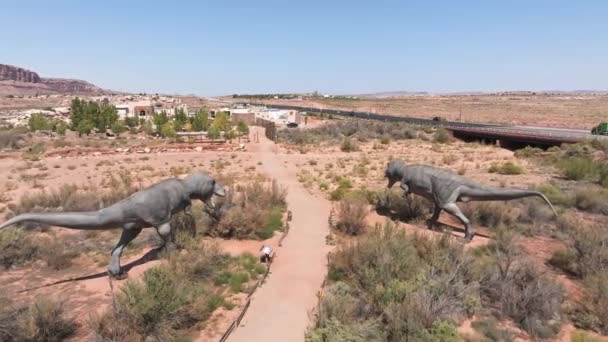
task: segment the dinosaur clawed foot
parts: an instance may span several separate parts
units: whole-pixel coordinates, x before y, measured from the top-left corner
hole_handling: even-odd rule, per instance
[[[473,233],[466,233],[464,237],[464,239],[468,242],[470,242],[473,238],[476,235]]]
[[[109,277],[115,280],[123,280],[128,278],[128,273],[123,271],[116,273],[111,272],[113,271],[108,271],[108,273]]]

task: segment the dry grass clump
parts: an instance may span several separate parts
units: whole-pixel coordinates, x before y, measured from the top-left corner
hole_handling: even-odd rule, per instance
[[[470,259],[464,252],[463,248],[448,237],[434,239],[418,236],[409,236],[389,224],[372,232],[367,239],[360,240],[341,247],[331,257],[328,277],[331,282],[326,295],[321,298],[317,320],[307,333],[307,341],[349,340],[356,341],[388,341],[424,340],[459,341],[454,322],[474,308],[478,297],[477,284],[466,266]]]
[[[230,193],[217,203],[215,210],[208,213],[212,218],[207,231],[207,235],[229,238],[249,238],[266,239],[272,236],[274,232],[281,229],[283,224],[282,218],[286,207],[286,199],[287,191],[274,180],[269,183],[257,181],[247,185],[235,187],[236,193]]]
[[[65,318],[64,310],[61,304],[42,298],[37,299],[28,307],[16,307],[6,298],[0,297],[0,341],[7,341],[55,342],[62,341],[69,337],[75,332],[76,324]]]

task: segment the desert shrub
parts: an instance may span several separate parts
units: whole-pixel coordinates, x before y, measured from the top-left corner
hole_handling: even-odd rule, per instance
[[[324,336],[355,336],[354,341],[365,340],[365,332],[357,329],[364,326],[381,340],[397,341],[410,340],[440,340],[453,341],[457,336],[452,322],[465,315],[474,307],[478,297],[477,284],[467,265],[470,259],[461,246],[447,236],[435,240],[421,236],[409,236],[389,223],[383,227],[378,227],[366,238],[342,246],[331,256],[328,276],[334,287],[327,297],[322,296],[319,317],[309,332],[309,336],[320,338]]]
[[[331,192],[330,193],[330,200],[334,201],[338,201],[344,198],[348,192],[352,189],[352,183],[350,179],[345,177],[340,177],[337,182],[338,184],[337,188],[336,188]]]
[[[40,298],[36,299],[29,307],[15,307],[9,300],[0,298],[0,336],[0,340],[5,341],[57,342],[62,341],[69,337],[75,332],[76,324],[72,321],[66,319],[63,307],[60,303],[53,302],[49,300]]]
[[[475,330],[479,332],[489,341],[504,342],[508,342],[513,341],[513,334],[507,330],[499,329],[497,326],[497,321],[492,318],[480,320],[473,321],[471,325]]]
[[[512,203],[494,202],[470,202],[460,206],[463,213],[475,225],[482,225],[491,228],[502,226],[509,226],[516,222],[518,217],[518,212]]]
[[[575,207],[580,210],[606,215],[608,215],[608,203],[606,199],[608,195],[608,191],[600,188],[594,187],[581,187],[576,189],[574,193],[573,200]]]
[[[390,140],[390,136],[386,135],[383,135],[380,139],[380,143],[384,145],[386,145],[390,144],[391,138]]]
[[[57,189],[50,191],[43,191],[25,194],[20,199],[13,211],[16,215],[27,212],[58,211],[87,211],[100,209],[119,201],[138,190],[137,186],[133,184],[132,180],[127,173],[119,173],[117,176],[111,175],[108,181],[108,190],[103,191],[95,186],[80,188],[78,186],[66,184]]]
[[[402,189],[392,189],[379,194],[378,197],[374,204],[377,212],[383,215],[389,216],[404,222],[410,222],[422,219],[431,210],[431,203],[422,197],[412,195],[404,196]]]
[[[24,141],[26,137],[21,133],[15,130],[0,130],[0,148],[4,149],[8,148],[11,149],[15,149],[19,148]]]
[[[558,167],[562,172],[565,178],[571,180],[576,180],[591,179],[595,177],[597,169],[592,159],[585,157],[572,157],[570,158],[562,158],[557,164]]]
[[[491,303],[498,303],[501,312],[512,319],[521,327],[533,336],[547,338],[559,332],[561,305],[564,299],[562,286],[540,270],[534,263],[523,256],[514,232],[503,228],[497,232],[495,240],[485,248],[489,260],[484,266],[481,272],[482,276],[481,288],[484,301]]]
[[[71,265],[71,260],[78,255],[77,253],[62,241],[50,240],[52,241],[45,241],[40,244],[39,252],[41,259],[47,263],[47,266],[55,270],[61,270],[67,268]]]
[[[535,147],[527,146],[525,148],[515,151],[514,155],[519,158],[529,158],[537,155],[543,152],[543,150],[539,148]]]
[[[600,227],[590,227],[578,224],[569,228],[566,232],[570,237],[565,248],[556,251],[548,262],[553,265],[571,274],[584,278],[597,272],[608,271],[608,251],[605,247],[608,243],[608,236],[605,229]]]
[[[25,232],[19,228],[10,228],[0,231],[0,265],[6,269],[16,265],[18,265],[35,258],[38,252],[38,244]]]
[[[570,339],[571,337],[571,342],[601,342],[602,340],[601,338],[591,335],[589,332],[580,330],[576,330],[571,333]]]
[[[572,202],[572,198],[561,190],[559,186],[550,183],[541,184],[536,186],[536,190],[544,194],[549,200],[552,204],[566,206],[566,207],[571,206]]]
[[[347,137],[345,137],[342,142],[341,147],[340,147],[343,152],[353,152],[358,150],[358,147],[356,143],[351,139]]]
[[[434,135],[433,136],[433,141],[437,143],[444,144],[451,142],[453,138],[452,137],[451,135],[446,129],[442,128],[438,128]]]
[[[492,173],[496,173],[506,175],[518,175],[524,173],[524,171],[522,167],[510,161],[508,161],[501,164],[494,164],[489,168],[488,172]]]
[[[212,218],[206,234],[213,236],[225,237],[265,239],[271,237],[274,232],[282,228],[282,216],[286,208],[286,189],[278,185],[276,181],[265,183],[259,181],[243,186],[237,186],[235,195],[230,193],[216,204],[215,212],[208,212]]]
[[[608,270],[603,270],[584,278],[584,284],[585,290],[583,299],[575,309],[573,316],[573,320],[577,326],[586,329],[594,330],[603,334],[608,334]]]
[[[358,235],[362,233],[366,226],[365,220],[367,213],[367,202],[361,198],[350,196],[341,200],[338,205],[336,227],[340,231],[352,235]]]
[[[403,140],[417,138],[417,131],[415,127],[408,124],[396,122],[384,122],[355,120],[353,121],[340,121],[332,124],[310,129],[284,129],[278,131],[279,140],[292,144],[300,145],[317,144],[323,142],[327,142],[331,144],[341,144],[346,136],[361,141],[365,141],[375,139]]]

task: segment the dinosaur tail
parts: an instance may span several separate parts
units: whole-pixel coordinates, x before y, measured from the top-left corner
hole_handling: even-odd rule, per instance
[[[469,188],[464,195],[476,201],[486,201],[509,200],[530,197],[540,197],[550,207],[556,216],[558,216],[557,211],[545,195],[540,192],[531,190],[515,189],[489,188],[483,187],[485,188]]]
[[[103,229],[116,226],[116,224],[107,219],[102,219],[100,214],[97,210],[93,212],[68,212],[46,213],[29,213],[18,215],[0,225],[0,230],[13,225],[24,222],[32,222],[74,229],[86,229],[84,230]]]

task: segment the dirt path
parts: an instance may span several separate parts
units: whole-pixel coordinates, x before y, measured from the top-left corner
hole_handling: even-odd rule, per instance
[[[326,272],[327,254],[330,249],[325,242],[325,238],[329,231],[327,222],[331,206],[328,200],[311,195],[298,183],[294,166],[287,166],[274,151],[275,145],[270,141],[266,140],[260,131],[260,143],[250,145],[262,163],[261,169],[268,175],[274,178],[282,185],[288,187],[287,203],[293,214],[290,233],[285,240],[282,248],[276,250],[277,256],[273,263],[271,274],[264,285],[255,293],[250,307],[240,325],[229,338],[229,342],[246,341],[303,341],[306,328],[309,322],[308,312],[315,307],[317,300],[316,295],[320,288]]]

